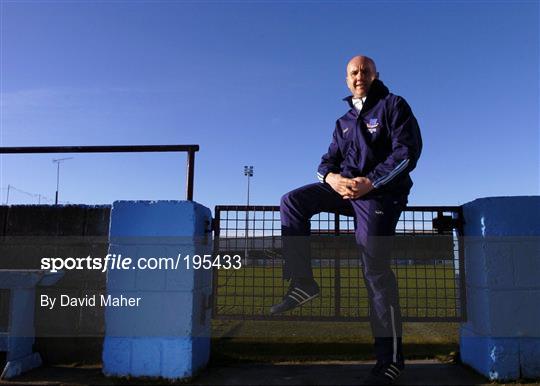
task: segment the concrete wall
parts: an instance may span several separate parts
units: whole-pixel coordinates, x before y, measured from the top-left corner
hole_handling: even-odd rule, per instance
[[[103,256],[107,255],[110,206],[45,206],[27,205],[29,206],[0,206],[0,269],[38,269],[42,257],[70,257]],[[51,363],[96,362],[101,361],[101,353],[104,330],[104,313],[102,308],[92,307],[69,307],[49,311],[39,306],[39,296],[43,293],[51,295],[57,293],[82,294],[90,292],[103,292],[105,288],[105,274],[95,271],[65,271],[65,276],[55,286],[38,289],[36,303],[36,339],[35,349],[41,353],[45,361]]]
[[[131,258],[134,265],[129,269],[107,271],[107,295],[140,298],[140,305],[129,307],[106,307],[106,333],[103,356],[103,370],[106,375],[162,377],[170,380],[192,376],[209,361],[211,314],[210,304],[212,269],[188,269],[182,259],[187,256],[210,254],[212,246],[211,234],[207,232],[211,222],[210,210],[197,203],[188,201],[142,201],[136,202],[120,201],[113,204],[111,216],[110,244],[109,253]],[[177,258],[180,254],[180,264],[174,268],[149,270],[139,269],[137,263],[140,259],[159,258]]]
[[[460,333],[461,356],[463,361],[493,380],[511,380],[519,378],[540,378],[540,197],[500,197],[479,199],[464,205],[465,261],[468,321],[461,326]]]

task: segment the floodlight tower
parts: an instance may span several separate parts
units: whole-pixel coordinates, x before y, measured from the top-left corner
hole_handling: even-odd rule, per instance
[[[244,166],[244,175],[247,176],[247,203],[245,221],[245,258],[249,257],[248,256],[248,227],[249,215],[250,193],[250,178],[253,177],[254,173],[253,166]]]
[[[53,159],[52,162],[57,164],[57,183],[55,199],[55,205],[58,205],[59,191],[59,183],[60,167],[60,163],[67,160],[73,159],[73,157],[68,157],[64,158],[58,159]]]

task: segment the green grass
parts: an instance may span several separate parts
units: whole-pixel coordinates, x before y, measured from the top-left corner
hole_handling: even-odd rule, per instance
[[[403,316],[419,318],[432,317],[445,317],[454,318],[458,316],[457,301],[459,296],[458,279],[452,266],[444,265],[403,265],[395,269],[400,292],[400,303]],[[286,284],[281,278],[281,267],[258,267],[248,266],[238,270],[218,271],[217,291],[218,316],[248,316],[252,315],[261,316],[266,315],[270,306],[281,299],[287,289]],[[323,317],[366,318],[368,314],[367,292],[365,288],[361,268],[353,266],[344,266],[339,269],[340,278],[339,283],[340,291],[336,294],[336,269],[331,267],[313,268],[314,276],[321,287],[320,297],[301,308],[290,312],[290,316]],[[339,311],[335,311],[337,302],[340,302]]]
[[[293,321],[228,321],[214,320],[212,327],[212,360],[220,363],[253,361],[258,362],[350,360],[366,360],[374,358],[373,353],[371,330],[368,322],[337,322],[333,321],[323,322]],[[403,330],[404,352],[408,359],[440,358],[445,360],[459,351],[459,336],[458,331],[459,323],[418,323],[404,323]]]
[[[287,288],[287,283],[281,279],[281,266],[269,267],[244,266],[241,270],[218,271],[217,289],[218,315],[226,319],[212,321],[212,360],[218,362],[259,361],[354,360],[373,359],[371,330],[368,321],[368,302],[361,267],[343,265],[339,270],[341,291],[336,295],[336,269],[332,267],[314,267],[314,276],[321,287],[321,296],[306,305],[287,314],[291,316],[325,318],[329,320],[308,321],[282,320],[249,320],[253,317],[266,317],[271,305],[280,301]],[[454,267],[446,265],[403,265],[394,268],[399,283],[401,308],[403,316],[422,318],[429,317],[457,317],[456,300],[459,294]],[[458,322],[410,322],[403,325],[403,338],[406,358],[450,358],[459,350]],[[336,316],[336,301],[340,301],[339,316],[351,321],[330,320]],[[230,316],[244,317],[244,320],[225,320]]]

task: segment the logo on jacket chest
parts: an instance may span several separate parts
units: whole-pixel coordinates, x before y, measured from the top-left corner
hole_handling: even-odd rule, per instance
[[[371,118],[366,124],[368,130],[370,134],[373,134],[377,132],[377,131],[380,127],[380,123],[377,118]]]

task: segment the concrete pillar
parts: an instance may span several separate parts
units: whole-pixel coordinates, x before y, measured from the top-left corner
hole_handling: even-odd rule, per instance
[[[468,321],[462,324],[460,330],[460,349],[462,361],[492,380],[514,380],[520,378],[540,378],[540,196],[500,197],[478,199],[464,205],[465,265]]]
[[[122,297],[138,300],[138,306],[107,306],[105,312],[105,325],[106,333],[103,352],[103,373],[112,376],[159,377],[174,379],[189,377],[205,366],[209,358],[210,340],[211,269],[186,269],[185,256],[211,254],[211,234],[205,231],[210,227],[211,214],[209,209],[194,202],[186,201],[137,201],[118,201],[113,204],[111,213],[109,254],[133,259],[128,269],[107,269],[107,294],[114,298]],[[140,269],[139,262],[149,263],[151,258],[166,258],[178,265],[174,268]]]

